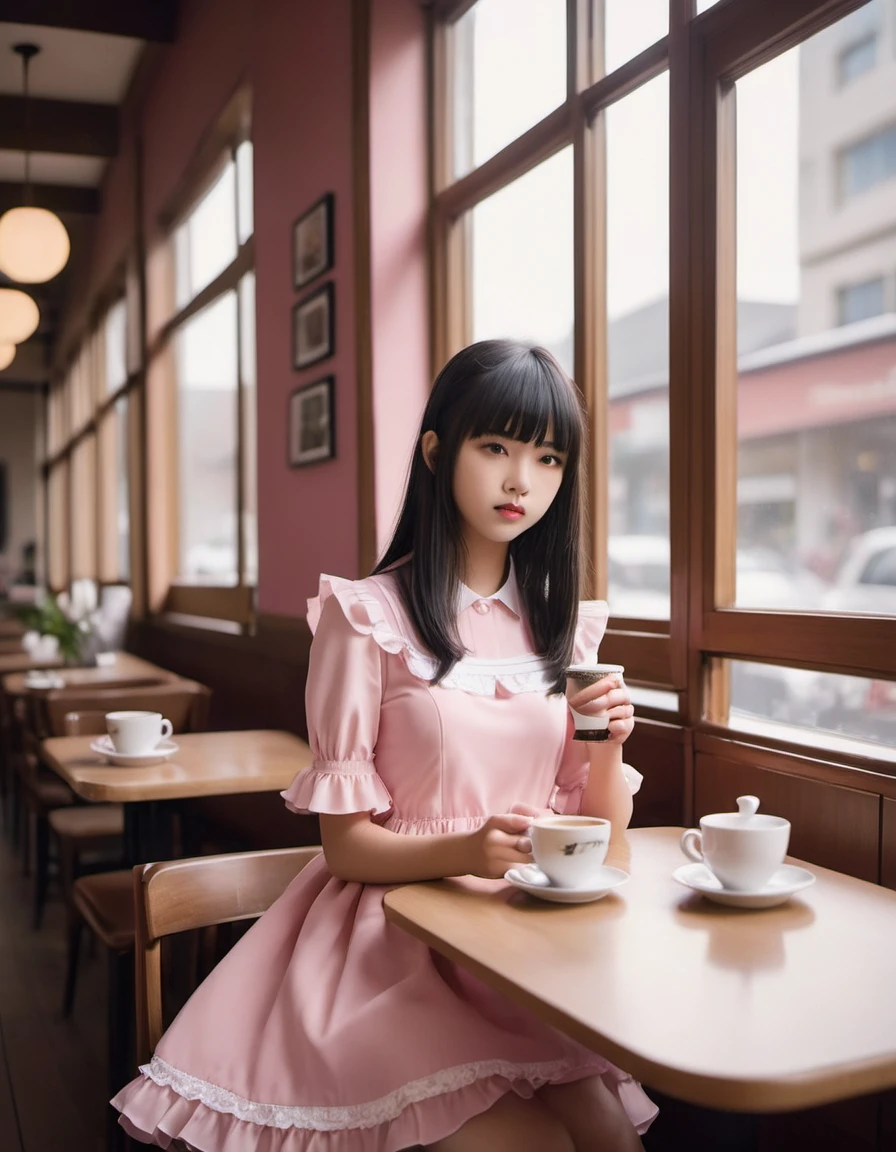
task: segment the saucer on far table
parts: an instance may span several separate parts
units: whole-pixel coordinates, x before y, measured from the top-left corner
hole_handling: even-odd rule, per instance
[[[752,891],[735,891],[725,888],[703,863],[690,863],[680,867],[673,872],[673,878],[681,884],[699,893],[708,899],[723,905],[751,909],[769,908],[783,903],[796,893],[815,882],[815,875],[808,870],[794,865],[781,865],[763,887]]]
[[[31,689],[57,689],[65,686],[65,680],[60,676],[48,671],[31,671],[26,674],[24,682],[26,688]]]
[[[504,878],[515,887],[541,899],[554,902],[572,904],[596,901],[624,883],[629,879],[629,875],[620,869],[604,865],[588,885],[574,888],[564,888],[553,885],[534,863],[507,870]]]
[[[178,752],[179,748],[178,744],[169,739],[162,740],[157,747],[149,751],[135,754],[131,753],[121,753],[116,751],[109,735],[99,737],[90,743],[89,747],[92,751],[105,758],[111,764],[123,767],[139,767],[152,765],[165,762]]]

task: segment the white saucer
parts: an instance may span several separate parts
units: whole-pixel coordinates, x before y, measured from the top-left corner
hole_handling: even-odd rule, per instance
[[[773,907],[784,902],[797,892],[815,882],[815,875],[806,869],[793,865],[782,865],[761,889],[746,892],[726,890],[703,863],[691,863],[680,867],[673,872],[673,878],[683,885],[720,904],[741,908],[758,909]]]
[[[32,689],[55,689],[65,687],[65,680],[60,676],[50,673],[27,673],[25,679],[25,687]]]
[[[554,886],[534,863],[507,870],[504,878],[514,886],[538,898],[553,902],[573,904],[596,901],[629,879],[629,875],[622,870],[606,865],[601,868],[595,879],[587,887],[563,888]]]
[[[179,751],[179,745],[171,740],[165,739],[154,749],[148,752],[136,754],[117,753],[108,735],[99,737],[90,743],[89,747],[92,751],[105,758],[111,764],[124,767],[137,767],[154,765],[166,761]]]

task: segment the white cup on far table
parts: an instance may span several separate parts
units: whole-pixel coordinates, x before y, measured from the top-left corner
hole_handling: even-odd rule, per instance
[[[534,819],[530,828],[533,858],[538,867],[555,886],[567,888],[587,887],[596,877],[603,865],[608,851],[611,831],[610,821],[602,818],[573,815],[550,815]]]
[[[680,843],[683,853],[693,861],[703,863],[726,889],[733,891],[755,892],[762,888],[782,864],[788,848],[791,825],[785,818],[757,813],[759,801],[755,796],[738,797],[738,812],[716,813],[701,817],[699,829],[689,829],[682,834]]]
[[[157,712],[141,711],[117,711],[106,714],[107,732],[116,752],[125,755],[143,755],[156,749],[162,740],[171,736],[173,731],[172,722]]]

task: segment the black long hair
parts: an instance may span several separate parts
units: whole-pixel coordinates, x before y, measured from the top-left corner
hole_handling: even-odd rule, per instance
[[[412,560],[396,570],[402,598],[423,643],[439,664],[433,683],[438,683],[465,653],[456,626],[455,604],[464,568],[464,549],[460,520],[452,492],[455,463],[463,441],[485,435],[499,435],[540,446],[548,436],[566,456],[560,488],[544,517],[509,544],[516,577],[534,643],[554,681],[552,691],[563,692],[563,669],[571,660],[581,582],[582,464],[585,423],[578,393],[552,354],[542,347],[509,340],[487,340],[469,346],[450,359],[436,379],[424,413],[398,521],[392,539],[373,573],[379,573],[412,553]],[[420,438],[432,429],[440,440],[432,472],[420,451]]]

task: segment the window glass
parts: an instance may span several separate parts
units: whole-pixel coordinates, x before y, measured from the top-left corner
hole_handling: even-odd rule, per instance
[[[130,517],[129,506],[128,431],[129,397],[125,394],[115,403],[116,461],[115,537],[117,542],[116,551],[118,574],[120,580],[125,581],[130,578]]]
[[[182,307],[212,281],[235,259],[237,251],[236,196],[236,174],[233,161],[227,163],[221,174],[176,233],[175,246],[177,306]]]
[[[237,498],[237,294],[231,290],[181,326],[177,333],[178,423],[179,578],[186,582],[226,585],[237,584],[237,541],[236,520]]]
[[[254,228],[253,159],[253,144],[248,140],[240,144],[236,151],[237,204],[238,208],[238,241],[241,246],[253,234]]]
[[[533,341],[549,348],[570,375],[573,368],[573,177],[572,148],[566,148],[475,207],[469,215],[472,276],[472,340],[507,337]]]
[[[72,524],[71,547],[72,578],[95,577],[97,560],[96,531],[96,482],[95,478],[96,448],[95,436],[90,435],[79,441],[71,451],[71,520]]]
[[[51,469],[48,479],[48,561],[47,579],[51,588],[60,590],[68,585],[70,576],[68,552],[70,532],[68,490],[69,469],[67,460],[63,459]]]
[[[666,35],[668,31],[669,0],[640,0],[635,5],[629,0],[604,0],[605,24],[605,73],[611,72]]]
[[[478,166],[566,101],[566,0],[479,0],[453,25],[453,75],[454,175],[458,178]]]
[[[106,316],[104,327],[106,392],[111,393],[125,383],[128,375],[127,364],[127,312],[125,299],[121,298],[110,309]]]
[[[838,289],[838,313],[837,322],[841,325],[848,324],[879,315],[885,311],[885,282],[883,276],[871,280]]]
[[[243,491],[245,558],[244,582],[256,585],[258,576],[257,519],[257,390],[255,324],[255,275],[253,271],[243,277],[239,284],[240,326],[240,368],[243,393],[243,423],[242,427],[244,468]]]
[[[787,726],[799,728],[794,735],[801,743],[814,743],[828,750],[861,751],[859,743],[896,747],[896,681],[874,679],[818,672],[806,669],[742,661],[730,661],[731,691],[730,725],[738,730],[769,734],[773,723],[780,738],[788,739]]]
[[[837,194],[837,157],[842,137],[864,138],[883,116],[896,120],[896,60],[883,104],[855,100],[853,90],[831,85],[843,31],[836,24],[737,81],[737,424],[737,607],[896,614],[892,587],[862,584],[859,575],[896,530],[896,321],[893,298],[874,301],[883,315],[868,321],[868,284],[888,278],[896,264],[896,195],[842,204]],[[844,285],[860,286],[854,295],[840,294]]]
[[[614,615],[668,619],[670,612],[669,509],[669,360],[668,347],[669,209],[668,74],[661,75],[606,110],[607,172],[607,344],[609,395],[609,484],[608,601]]]

